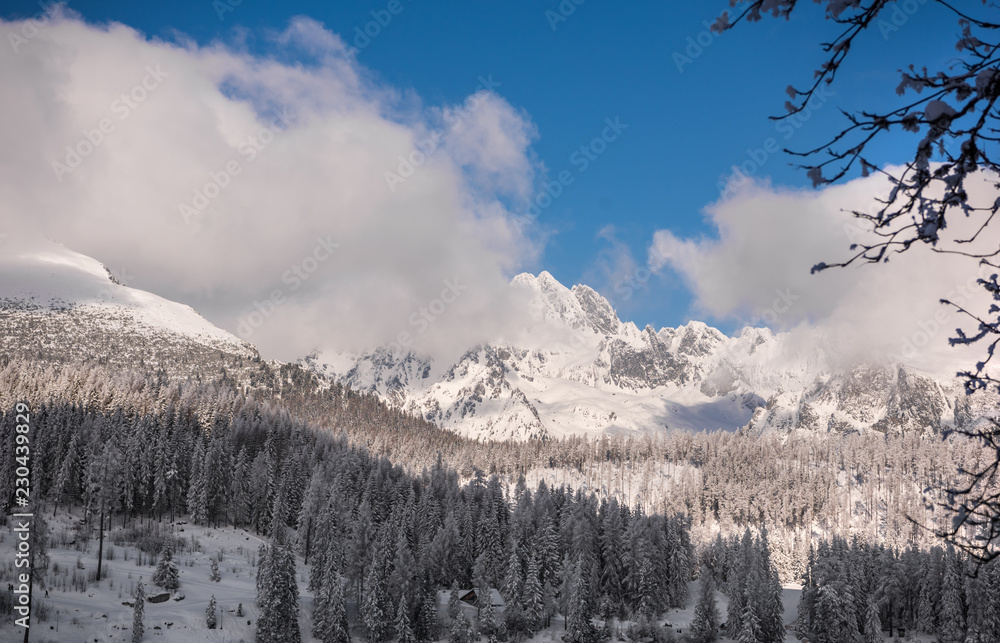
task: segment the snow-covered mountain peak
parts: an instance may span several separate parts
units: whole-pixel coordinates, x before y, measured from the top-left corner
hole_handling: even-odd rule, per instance
[[[575,285],[569,289],[544,270],[536,277],[527,273],[518,274],[511,281],[512,287],[527,289],[531,303],[531,312],[536,319],[530,321],[548,325],[553,327],[561,325],[573,330],[601,336],[610,336],[620,332],[622,324],[610,303],[593,289],[585,285]]]
[[[328,364],[321,372],[361,390],[368,391],[440,425],[474,437],[521,439],[531,436],[713,429],[861,431],[933,430],[983,414],[983,405],[965,400],[955,382],[933,379],[904,366],[860,364],[835,370],[824,338],[774,333],[766,328],[746,328],[733,338],[700,321],[658,330],[648,325],[641,331],[631,322],[621,322],[608,300],[586,285],[567,288],[545,271],[536,276],[526,273],[515,276],[510,285],[527,294],[530,305],[522,340],[499,340],[465,349],[458,359],[437,365],[434,358],[394,354],[381,349],[349,358],[337,356],[315,360]]]
[[[207,321],[190,307],[120,283],[106,266],[98,261],[51,241],[37,242],[28,245],[8,244],[13,248],[0,255],[0,310],[6,315],[43,315],[49,313],[64,314],[93,320],[110,328],[117,328],[126,333],[137,333],[136,337],[166,334],[209,347],[247,356],[256,355],[256,350],[250,345]]]

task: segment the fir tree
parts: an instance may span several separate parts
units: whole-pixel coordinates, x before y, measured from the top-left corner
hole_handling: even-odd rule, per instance
[[[298,517],[299,530],[297,546],[297,552],[304,557],[304,562],[309,565],[316,520],[318,519],[325,501],[322,485],[325,477],[321,467],[317,467],[312,474],[305,496],[301,505]]]
[[[743,616],[746,610],[747,595],[746,597],[747,579],[753,563],[752,546],[752,538],[748,527],[744,533],[738,547],[732,551],[735,555],[728,570],[727,591],[729,598],[729,604],[727,610],[727,626],[730,632],[741,632],[743,628]]]
[[[937,606],[934,604],[932,584],[936,579],[932,579],[928,571],[921,582],[918,600],[916,626],[918,630],[929,634],[936,632],[936,624]]]
[[[460,613],[460,600],[457,580],[452,583],[452,584],[449,596],[448,609],[448,616],[451,621],[456,621]]]
[[[291,546],[287,541],[284,525],[279,514],[275,514],[274,524],[272,528],[272,545],[266,549],[259,573],[265,577],[258,576],[258,605],[260,614],[257,622],[256,635],[256,643],[300,643],[301,637],[298,621],[299,614],[295,556]]]
[[[325,590],[325,584],[316,590],[313,605],[312,628],[312,634],[316,639],[324,640],[327,636],[327,632],[331,629],[332,625],[330,621],[329,607],[330,598]]]
[[[555,615],[558,608],[558,604],[556,596],[556,590],[548,578],[544,582],[542,590],[543,614],[544,626],[547,627],[550,625],[552,617]]]
[[[489,588],[481,587],[476,590],[478,599],[479,615],[479,626],[480,632],[491,637],[496,635],[498,631],[498,625]]]
[[[347,615],[344,587],[339,571],[329,576],[323,588],[326,595],[326,615],[325,619],[327,626],[320,638],[323,643],[350,643],[349,627]]]
[[[417,567],[405,529],[400,529],[397,539],[395,556],[392,567],[392,571],[388,579],[388,587],[391,588],[392,597],[404,597],[408,602],[414,591]]]
[[[206,622],[208,629],[216,629],[217,622],[216,617],[217,604],[213,593],[206,609]]]
[[[471,624],[466,616],[461,610],[461,602],[459,595],[458,583],[454,580],[450,592],[448,606],[448,639],[450,643],[470,643],[473,633]]]
[[[472,571],[472,578],[473,586],[478,589],[490,587],[489,577],[488,556],[486,552],[482,552],[476,557]]]
[[[543,594],[543,588],[539,581],[538,555],[533,551],[529,560],[521,599],[529,626],[534,630],[540,627],[544,611]]]
[[[267,587],[271,581],[271,571],[270,564],[271,560],[270,553],[270,549],[266,544],[262,543],[258,548],[257,557],[258,562],[256,580],[256,589],[259,596],[267,592]]]
[[[377,537],[371,503],[366,495],[358,506],[356,518],[352,521],[346,544],[345,559],[347,575],[357,587],[356,592],[359,605],[364,605],[367,599],[368,587],[367,580],[373,561],[372,549]]]
[[[449,631],[449,643],[471,643],[474,634],[472,624],[463,612],[459,612],[456,617],[451,623]]]
[[[510,604],[520,601],[523,581],[521,559],[517,546],[512,542],[509,548],[510,550],[507,562],[506,570],[502,587],[502,594],[506,603]]]
[[[378,642],[387,640],[390,634],[388,623],[391,619],[391,613],[386,609],[388,601],[386,582],[383,570],[385,562],[375,559],[369,567],[365,585],[366,589],[361,607],[361,616],[366,629],[369,641]]]
[[[795,623],[795,631],[799,638],[807,638],[812,629],[812,620],[816,603],[818,590],[813,572],[816,553],[814,548],[810,545],[800,598],[797,608],[797,617]]]
[[[812,633],[810,640],[819,643],[851,643],[858,639],[858,630],[856,625],[850,625],[846,616],[848,610],[845,600],[832,583],[820,586],[816,606],[816,614],[813,622]]]
[[[650,618],[656,613],[659,602],[657,599],[659,592],[656,591],[656,576],[654,563],[651,557],[647,555],[642,558],[642,562],[639,574],[639,601],[638,610],[640,614]]]
[[[738,643],[764,643],[763,635],[760,625],[755,604],[753,600],[746,600],[743,613],[740,619],[740,627],[737,638]]]
[[[172,547],[167,543],[161,551],[161,555],[152,579],[154,584],[164,589],[172,591],[179,587],[179,575],[177,563],[173,559]]]
[[[213,557],[211,560],[210,566],[211,570],[210,575],[210,580],[216,582],[221,582],[221,577],[217,560]]]
[[[395,640],[399,643],[416,643],[416,638],[411,627],[408,607],[407,606],[405,596],[402,596],[397,607],[395,618]]]
[[[435,592],[431,586],[427,584],[424,595],[419,607],[417,625],[415,632],[418,640],[424,642],[437,640],[439,627]]]
[[[962,643],[965,638],[966,625],[964,611],[962,574],[957,555],[951,554],[946,564],[942,587],[941,608],[939,620],[940,637],[944,643]]]
[[[230,478],[230,486],[229,503],[232,509],[232,519],[234,526],[240,526],[246,524],[249,514],[248,506],[249,496],[247,485],[250,470],[245,447],[241,447],[233,467],[233,472]]]
[[[982,636],[985,640],[992,641],[1000,640],[1000,559],[995,559],[983,567],[981,571],[983,579],[983,592],[980,598],[982,602]]]
[[[578,559],[575,566],[570,582],[571,583],[568,610],[566,616],[567,635],[563,639],[569,643],[597,643],[599,633],[593,622],[593,616],[587,601],[588,591],[586,577],[583,571],[582,560]]]
[[[784,640],[785,634],[783,619],[782,587],[777,573],[772,564],[766,526],[761,529],[761,534],[757,544],[754,564],[756,568],[755,581],[756,587],[751,590],[759,604],[758,609],[762,638],[765,643],[779,643]]]
[[[718,638],[720,617],[716,603],[714,579],[708,569],[703,569],[699,598],[695,608],[691,629],[692,638],[695,643],[712,643]]]
[[[143,637],[144,629],[144,604],[146,600],[144,585],[141,580],[137,583],[136,590],[133,616],[132,639],[132,643],[139,643]]]
[[[869,599],[867,613],[867,617],[865,621],[865,643],[883,643],[884,638],[881,632],[882,626],[879,614],[880,609],[876,601]]]

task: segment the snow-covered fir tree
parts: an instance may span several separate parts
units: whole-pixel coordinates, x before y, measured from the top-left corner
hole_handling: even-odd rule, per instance
[[[365,579],[363,600],[361,606],[361,618],[366,629],[369,641],[378,642],[389,640],[392,631],[390,624],[393,618],[393,612],[391,608],[387,585],[386,565],[388,561],[387,556],[389,549],[387,542],[387,532],[378,538],[380,545],[376,548],[382,553],[373,557]]]
[[[716,589],[714,578],[709,570],[703,569],[700,585],[700,590],[691,625],[691,637],[694,643],[713,643],[719,637],[720,616],[717,606],[715,593]]]
[[[132,637],[132,643],[139,643],[142,639],[144,632],[144,607],[146,600],[144,583],[140,579],[136,585],[133,612]]]
[[[527,622],[532,630],[537,630],[540,626],[544,612],[543,589],[539,579],[540,572],[537,553],[533,551],[529,558],[521,600],[524,607]]]
[[[748,588],[749,594],[756,597],[762,639],[763,643],[778,643],[786,638],[783,617],[782,587],[777,571],[774,567],[772,562],[767,528],[764,526],[754,544],[754,588]]]
[[[436,592],[430,584],[425,582],[425,588],[423,593],[423,597],[419,605],[416,625],[414,631],[418,641],[425,642],[438,640],[440,627],[438,617],[438,612],[436,598]]]
[[[405,597],[401,597],[396,610],[394,625],[396,643],[416,643],[416,639],[411,624],[408,607],[406,603]]]
[[[944,572],[939,620],[939,635],[944,643],[963,643],[965,639],[966,626],[965,615],[965,602],[963,576],[959,559],[953,552],[949,552]]]
[[[496,617],[496,614],[491,597],[489,588],[485,587],[481,587],[476,589],[478,605],[478,624],[480,633],[489,637],[495,637],[499,633],[500,625]]]
[[[864,643],[883,643],[882,626],[879,614],[880,611],[879,606],[873,598],[869,598],[868,605],[867,614],[865,622]]]
[[[173,553],[172,548],[169,544],[165,544],[161,551],[157,566],[152,578],[154,584],[166,590],[176,590],[179,586],[179,575],[177,563],[173,558]]]
[[[449,632],[448,639],[450,643],[470,643],[474,638],[474,631],[472,623],[464,613],[460,612],[455,619],[453,619],[449,628]]]
[[[217,623],[217,605],[214,593],[211,597],[206,610],[206,624],[208,629],[216,629]]]
[[[314,604],[313,629],[313,635],[324,643],[350,643],[349,629],[343,585],[341,576],[335,567],[331,573],[327,574]]]
[[[588,598],[588,583],[582,559],[578,559],[569,580],[570,587],[569,592],[568,610],[566,614],[566,625],[567,633],[564,639],[568,643],[597,643],[599,639],[599,632],[593,621],[593,613]]]
[[[299,592],[296,577],[296,566],[295,555],[286,533],[286,529],[280,514],[275,513],[271,533],[271,545],[263,548],[263,554],[258,573],[258,601],[259,614],[256,630],[256,643],[301,643],[298,600]]]
[[[763,635],[757,613],[755,602],[752,600],[745,601],[736,638],[738,643],[764,643]]]

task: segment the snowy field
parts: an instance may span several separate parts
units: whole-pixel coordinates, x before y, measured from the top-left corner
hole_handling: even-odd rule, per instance
[[[185,541],[185,547],[173,554],[179,570],[180,586],[171,599],[161,603],[145,603],[145,641],[222,642],[253,641],[257,615],[255,578],[257,551],[262,539],[242,529],[211,529],[177,523],[173,524],[174,535]],[[54,545],[48,550],[51,561],[47,577],[48,599],[38,587],[33,590],[48,612],[46,620],[38,623],[38,609],[34,609],[31,641],[41,643],[46,641],[89,642],[131,641],[133,608],[122,603],[132,601],[137,581],[142,580],[148,597],[162,592],[151,581],[157,557],[143,553],[135,546],[113,544],[108,536],[105,540],[105,562],[107,576],[99,583],[83,581],[96,575],[98,541],[92,538],[81,551],[75,546],[71,518],[61,512],[49,526]],[[13,580],[13,525],[9,524],[0,533],[1,580],[4,587]],[[308,632],[312,598],[306,587],[307,578],[304,564],[299,574],[303,632]],[[19,640],[24,631],[9,620],[0,623],[0,642]],[[206,628],[206,609],[213,594],[217,600],[219,625],[214,631]],[[216,557],[221,578],[219,582],[210,581],[211,557]],[[238,618],[235,613],[242,602],[244,616]]]

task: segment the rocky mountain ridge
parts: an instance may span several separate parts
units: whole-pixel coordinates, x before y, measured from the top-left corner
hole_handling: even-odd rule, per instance
[[[764,328],[746,328],[735,338],[696,320],[678,328],[638,329],[633,323],[621,321],[608,301],[585,284],[566,288],[545,271],[536,276],[521,273],[512,279],[511,288],[526,289],[533,306],[520,338],[545,337],[544,342],[508,340],[471,347],[453,363],[441,364],[432,357],[382,348],[356,355],[314,353],[301,361],[318,373],[362,391],[375,393],[390,403],[469,437],[519,440],[538,437],[625,432],[651,433],[662,430],[829,431],[934,432],[970,425],[996,413],[996,404],[988,395],[967,397],[957,381],[923,373],[905,365],[860,363],[838,368],[820,340],[807,346]]]

